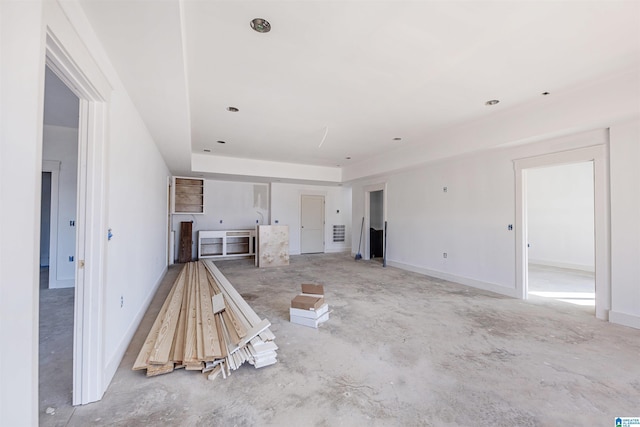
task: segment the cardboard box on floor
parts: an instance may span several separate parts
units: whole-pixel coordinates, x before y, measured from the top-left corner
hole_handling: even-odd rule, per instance
[[[324,301],[324,290],[323,285],[307,284],[302,284],[301,289],[303,293],[292,299],[290,310],[290,321],[297,324],[317,328],[319,324],[327,320],[329,316],[328,305]]]

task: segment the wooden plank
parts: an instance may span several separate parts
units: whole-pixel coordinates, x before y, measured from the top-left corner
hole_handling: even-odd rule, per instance
[[[232,324],[229,314],[229,310],[226,310],[221,313],[223,319],[232,344],[235,346],[239,343],[241,339],[238,335],[235,329]]]
[[[149,356],[152,350],[162,323],[162,317],[166,311],[170,303],[170,301],[175,291],[175,282],[167,298],[163,304],[157,317],[143,345],[133,366],[132,370],[138,370],[147,368]]]
[[[220,271],[211,260],[205,260],[203,262],[220,287],[223,288],[228,297],[229,300],[233,301],[249,322],[252,327],[260,323],[261,319],[259,317],[231,284],[225,276]]]
[[[148,367],[147,369],[146,376],[149,377],[163,374],[172,372],[174,369],[174,364],[173,362],[169,362],[163,365],[153,365]]]
[[[195,301],[196,307],[196,349],[197,359],[200,361],[204,361],[204,348],[203,325],[202,318],[201,301],[200,284],[199,275],[199,271],[196,263],[195,268],[195,287],[196,297]]]
[[[164,365],[168,363],[170,359],[170,353],[174,339],[179,316],[182,303],[182,299],[186,274],[184,268],[175,282],[175,287],[174,292],[170,300],[170,304],[162,317],[162,323],[152,350],[149,356],[149,363]]]
[[[217,314],[213,316],[215,316],[216,328],[218,335],[220,343],[221,349],[221,355],[223,358],[228,356],[227,347],[227,343],[226,343],[224,334],[222,328],[222,323],[220,319],[221,315]]]
[[[236,334],[241,338],[245,336],[246,336],[247,330],[247,329],[240,321],[237,314],[232,310],[226,310],[225,313],[227,314],[232,325],[235,330]]]
[[[245,318],[250,328],[262,322],[259,317],[220,271],[211,260],[204,260],[203,262],[213,278],[218,285],[222,293],[224,293],[227,298],[227,302],[234,304],[238,308],[237,312],[242,313],[242,317],[239,319]],[[275,340],[275,337],[271,331],[267,329],[262,332],[260,337],[267,341]]]
[[[185,273],[185,284],[178,322],[176,329],[176,333],[173,346],[172,359],[175,362],[182,362],[184,359],[184,352],[186,328],[187,307],[190,295],[189,290],[190,289],[188,281],[189,273],[191,267],[191,263],[185,265],[187,269]]]
[[[201,371],[204,367],[204,363],[202,362],[193,362],[191,363],[187,363],[185,367],[185,370],[190,371],[196,371],[194,370]]]
[[[225,310],[225,305],[224,296],[220,293],[213,295],[212,300],[213,311],[215,315],[216,314],[224,310]]]
[[[267,329],[271,324],[267,319],[263,319],[258,325],[254,326],[251,330],[247,331],[247,335],[240,341],[236,347],[229,352],[232,354],[240,348],[244,346],[251,341],[254,337],[258,336],[261,332]]]
[[[214,318],[214,311],[212,305],[212,298],[210,292],[210,287],[208,282],[207,271],[202,263],[198,262],[199,277],[201,297],[201,311],[203,338],[204,360],[211,360],[221,356],[221,351]]]
[[[207,379],[209,380],[213,380],[221,373],[222,369],[221,365],[218,365],[208,374]]]
[[[195,306],[196,295],[195,288],[195,281],[194,277],[195,273],[195,268],[191,268],[191,273],[189,276],[189,300],[187,306],[187,313],[186,320],[187,326],[185,334],[184,356],[183,361],[185,364],[197,362],[197,351],[196,347],[197,333],[196,334],[197,324]]]

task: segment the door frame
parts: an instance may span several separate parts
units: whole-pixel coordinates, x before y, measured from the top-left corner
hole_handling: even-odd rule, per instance
[[[383,221],[387,222],[387,182],[382,183],[368,185],[364,187],[364,200],[365,204],[364,209],[364,217],[365,219],[363,229],[363,250],[361,253],[363,259],[368,260],[370,259],[370,233],[367,231],[370,230],[370,212],[371,208],[370,203],[371,192],[383,191]],[[383,236],[383,244],[384,248],[384,240],[387,236]]]
[[[595,252],[595,304],[596,318],[604,320],[608,320],[611,303],[610,211],[608,143],[594,146],[514,160],[516,198],[515,202],[516,212],[515,224],[516,230],[516,295],[522,299],[527,299],[528,285],[527,243],[528,239],[527,222],[527,169],[587,162],[593,162],[594,174],[594,230]]]
[[[104,201],[106,193],[106,141],[109,85],[104,77],[94,75],[92,79],[80,68],[51,29],[47,27],[45,55],[45,63],[69,88],[79,99],[78,158],[76,257],[73,353],[73,405],[85,404],[102,399],[105,387],[103,353],[103,288],[106,248],[106,205]]]
[[[299,210],[299,228],[300,232],[299,239],[300,250],[300,254],[303,254],[302,249],[302,210],[303,198],[308,197],[318,197],[322,198],[323,205],[322,206],[322,220],[323,224],[322,228],[323,232],[322,236],[323,238],[323,249],[321,253],[325,253],[326,251],[326,193],[309,193],[305,192],[300,194],[299,203],[300,203]]]

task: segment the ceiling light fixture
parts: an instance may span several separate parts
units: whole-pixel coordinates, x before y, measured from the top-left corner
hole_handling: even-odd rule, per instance
[[[209,149],[205,149],[202,151],[209,153],[207,152],[211,152],[211,150]]]
[[[492,106],[497,104],[501,101],[494,99],[492,100],[486,101],[485,104],[487,106]]]
[[[544,91],[546,92],[542,92],[541,95],[546,96],[550,94],[550,92]]]
[[[228,110],[226,111],[233,112],[238,112],[239,110],[238,108],[231,106],[230,106],[226,108]]]
[[[352,157],[348,156],[344,158],[347,160],[350,160],[351,158]]]
[[[250,23],[251,28],[260,33],[266,33],[270,31],[271,27],[270,23],[266,20],[262,18],[254,18]]]
[[[403,139],[400,137],[395,137],[394,136],[393,141],[400,141]]]
[[[225,144],[227,142],[220,140],[218,140],[217,143],[221,144]]]

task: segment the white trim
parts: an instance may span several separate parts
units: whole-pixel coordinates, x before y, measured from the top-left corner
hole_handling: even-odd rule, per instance
[[[103,230],[106,234],[105,207],[104,199],[106,192],[106,125],[108,110],[106,103],[108,93],[101,93],[96,87],[109,88],[103,76],[96,76],[98,87],[91,81],[75,62],[49,27],[46,38],[46,64],[80,99],[80,114],[78,134],[78,164],[76,256],[73,361],[73,404],[78,405],[100,400],[106,388],[103,378],[103,288],[106,241]]]
[[[440,279],[496,293],[517,299],[517,293],[515,288],[510,288],[489,282],[480,281],[472,278],[429,269],[395,261],[387,260],[387,264],[390,266]]]
[[[364,200],[365,204],[364,209],[364,218],[365,218],[363,230],[363,250],[361,253],[363,260],[370,260],[370,233],[367,231],[370,230],[370,198],[371,192],[383,191],[383,221],[387,221],[387,182],[369,185],[363,187],[364,193]]]
[[[514,160],[516,200],[516,218],[515,222],[516,232],[516,294],[518,298],[526,299],[528,288],[527,277],[528,273],[526,241],[527,242],[526,170],[536,168],[555,165],[576,163],[593,161],[594,167],[594,209],[595,249],[596,317],[607,321],[611,307],[610,240],[610,214],[608,140],[608,133],[604,144],[588,147],[521,159]]]
[[[49,275],[48,288],[58,288],[57,279],[57,257],[58,223],[59,188],[59,175],[61,162],[53,160],[42,160],[42,172],[51,172],[51,191],[50,214],[49,258]]]
[[[638,329],[640,329],[640,316],[619,312],[612,310],[609,313],[609,322]]]

